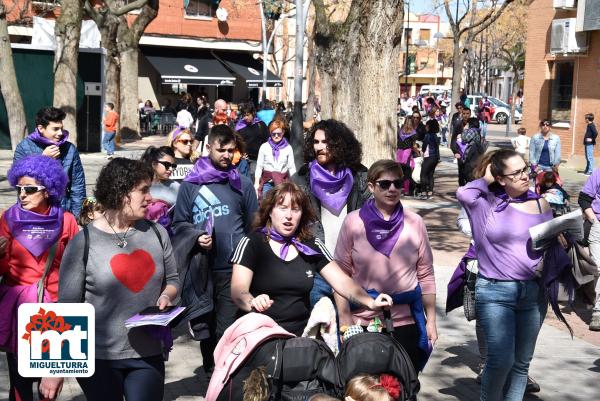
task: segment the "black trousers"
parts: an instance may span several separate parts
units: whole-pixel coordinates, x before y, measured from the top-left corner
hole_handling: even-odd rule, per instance
[[[420,178],[421,182],[421,192],[433,192],[434,184],[434,175],[435,169],[440,160],[436,157],[426,157],[423,161],[421,168]]]
[[[95,359],[95,373],[90,378],[77,378],[78,382],[83,391],[87,401],[122,401],[124,397],[126,401],[162,401],[164,392],[165,369],[163,355],[153,357],[124,359],[120,360],[107,360]]]
[[[34,395],[33,386],[36,385],[36,390],[39,385],[40,378],[29,378],[21,376],[18,372],[18,362],[15,354],[11,353],[6,353],[7,358],[10,388],[9,391],[9,401],[34,401]],[[42,400],[43,396],[37,391],[36,391],[35,400]]]
[[[459,186],[464,186],[468,182],[467,177],[466,165],[464,164],[459,160],[458,163],[458,176]]]
[[[208,372],[214,368],[214,360],[213,353],[217,343],[223,335],[225,330],[235,322],[238,308],[231,299],[231,272],[212,272],[213,288],[213,297],[215,308],[208,318],[208,322],[210,334],[210,338],[206,340],[201,340],[200,347],[203,359],[203,366],[205,371]]]

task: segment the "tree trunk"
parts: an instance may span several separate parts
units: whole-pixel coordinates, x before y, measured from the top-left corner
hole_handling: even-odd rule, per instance
[[[398,0],[353,0],[347,18],[342,24],[336,23],[322,24],[325,9],[321,7],[315,2],[315,10],[319,14],[316,27],[315,42],[317,50],[317,65],[321,81],[322,107],[321,111],[323,118],[333,118],[342,121],[354,130],[363,147],[363,163],[369,165],[377,160],[391,158],[396,145],[397,126],[396,111],[398,95],[398,64],[403,25],[403,2]]]
[[[139,52],[136,46],[120,52],[120,81],[121,85],[120,100],[121,102],[120,127],[121,138],[139,138],[139,128],[138,95],[138,62]]]
[[[303,164],[303,141],[304,135],[302,112],[302,98],[303,74],[304,33],[305,29],[303,11],[303,0],[295,0],[296,10],[295,49],[295,59],[294,94],[294,104],[291,135],[291,144],[293,149],[295,165],[300,166]]]
[[[289,30],[288,23],[284,21],[282,29],[282,35],[281,39],[282,41],[281,56],[282,62],[280,68],[280,77],[283,84],[281,88],[281,99],[285,102],[289,101],[288,95],[287,68],[288,59],[290,47],[289,44]],[[290,4],[286,2],[284,11],[286,14],[289,12]]]
[[[121,114],[120,107],[120,68],[118,51],[117,46],[117,35],[120,19],[107,12],[106,20],[100,30],[101,34],[102,47],[106,49],[105,64],[105,91],[104,96],[105,102],[109,102],[114,103],[116,112]]]
[[[16,76],[8,30],[4,3],[0,0],[0,90],[6,107],[11,141],[11,145],[13,152],[16,146],[24,137],[27,133],[26,118],[22,98],[20,93]]]
[[[465,60],[465,54],[463,53],[459,42],[455,41],[453,51],[453,61],[452,84],[452,105],[460,101],[460,94],[462,75],[462,71]]]
[[[55,28],[56,44],[54,63],[54,89],[53,102],[54,106],[60,108],[66,113],[66,117],[63,123],[65,129],[70,132],[69,140],[77,145],[76,115],[77,113],[77,80],[78,64],[79,44],[83,14],[83,0],[61,0],[61,12],[56,22]]]
[[[307,58],[307,69],[308,93],[306,108],[306,113],[305,120],[310,121],[313,117],[315,113],[315,108],[316,92],[315,94],[316,79],[315,75],[316,71],[316,64],[314,52],[315,52],[314,45],[314,28],[313,28],[311,37],[308,39]]]

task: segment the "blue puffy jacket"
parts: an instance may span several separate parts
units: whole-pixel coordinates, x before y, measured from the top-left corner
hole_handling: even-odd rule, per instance
[[[60,155],[59,159],[68,178],[66,193],[61,203],[61,207],[65,210],[70,212],[77,217],[79,215],[83,201],[86,196],[86,187],[84,171],[78,151],[75,145],[67,141],[60,146]],[[41,154],[47,145],[37,143],[27,137],[17,145],[14,155],[13,162],[33,154]]]

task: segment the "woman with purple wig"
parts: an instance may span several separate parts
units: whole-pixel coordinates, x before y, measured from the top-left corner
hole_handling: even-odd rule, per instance
[[[41,155],[32,155],[15,162],[8,173],[8,180],[11,186],[17,190],[17,203],[8,209],[0,219],[0,275],[3,279],[0,288],[0,349],[6,351],[9,371],[10,389],[10,400],[34,400],[32,385],[40,381],[38,389],[39,398],[55,398],[60,390],[62,379],[50,378],[24,378],[18,374],[16,353],[17,345],[17,310],[21,303],[52,302],[57,301],[59,268],[66,245],[79,232],[75,216],[62,210],[60,206],[67,183],[67,177],[60,162],[50,157]],[[41,288],[42,294],[41,299],[37,292]]]

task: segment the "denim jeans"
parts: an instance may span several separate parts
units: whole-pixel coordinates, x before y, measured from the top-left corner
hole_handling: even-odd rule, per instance
[[[263,187],[262,188],[262,199],[264,199],[269,191],[274,188],[274,183],[271,181],[264,183]]]
[[[448,131],[448,128],[442,128],[441,131],[441,144],[443,145],[447,145],[447,137],[446,135]]]
[[[315,276],[314,281],[313,287],[310,294],[310,299],[311,309],[321,298],[325,297],[329,297],[333,300],[333,290],[331,286],[325,281],[321,275],[317,273]]]
[[[113,155],[115,150],[115,140],[116,132],[113,132],[103,131],[102,141],[102,145],[103,149],[107,152],[107,155]]]
[[[594,149],[594,145],[590,144],[585,145],[586,165],[585,173],[590,175],[593,171],[594,167],[594,157],[593,153]]]
[[[486,138],[487,134],[488,123],[486,121],[480,120],[480,130],[482,138]]]
[[[590,253],[597,266],[600,266],[600,226],[600,222],[595,222],[591,227],[588,238],[589,248]],[[598,280],[595,287],[596,293],[595,306],[594,304],[593,313],[596,314],[600,314],[600,280]],[[600,272],[600,267],[598,268]]]
[[[476,309],[477,317],[483,328],[487,346],[487,359],[482,378],[481,393],[480,401],[522,401],[526,387],[529,365],[533,355],[538,334],[546,314],[547,304],[543,292],[536,280],[520,281],[502,281],[485,278],[479,274],[476,284]]]

